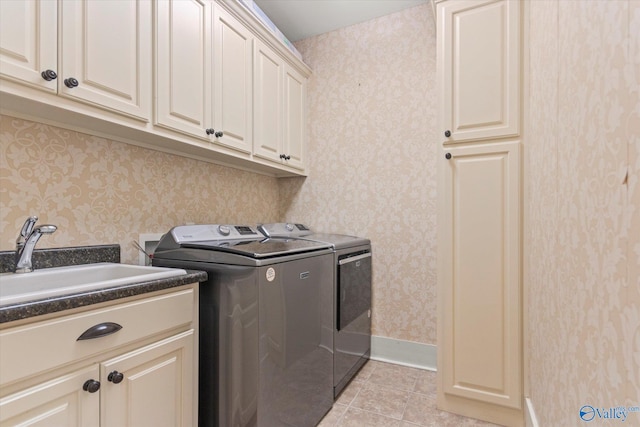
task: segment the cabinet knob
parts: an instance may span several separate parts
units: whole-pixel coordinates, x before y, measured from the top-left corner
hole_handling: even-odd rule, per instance
[[[214,132],[216,133],[214,134],[216,138],[222,137],[225,134],[221,131],[216,131],[218,132]]]
[[[108,381],[109,381],[115,384],[118,384],[123,381],[124,377],[124,374],[117,371],[112,371],[112,372],[108,374]]]
[[[446,130],[444,133],[445,137],[449,138],[451,136],[451,132],[450,130]]]
[[[83,390],[89,392],[89,393],[93,393],[97,392],[100,388],[100,382],[92,379],[90,379],[85,382],[83,386]]]
[[[64,84],[69,88],[74,88],[78,86],[79,84],[78,80],[72,77],[71,77],[64,80]]]
[[[205,130],[207,135],[211,135],[215,133],[215,130],[212,128],[208,128]]]
[[[446,159],[448,160],[452,158],[452,157],[451,153],[446,153],[445,156]]]
[[[57,73],[49,68],[41,73],[42,78],[47,81],[51,81],[57,78]]]
[[[285,158],[285,160],[290,160],[291,158],[291,156],[290,155],[286,155]]]
[[[286,157],[286,155],[284,154],[280,154],[279,157],[284,160]]]

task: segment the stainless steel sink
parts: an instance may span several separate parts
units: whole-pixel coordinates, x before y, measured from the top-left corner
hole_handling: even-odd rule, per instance
[[[144,266],[110,263],[99,263],[73,266],[43,269],[24,274],[5,273],[0,275],[0,306],[15,303],[52,297],[98,289],[119,286],[143,281],[154,280],[186,274],[185,270],[180,269]]]

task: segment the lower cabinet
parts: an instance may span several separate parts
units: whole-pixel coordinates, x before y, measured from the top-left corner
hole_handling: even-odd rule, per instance
[[[14,426],[151,427],[197,426],[197,368],[195,316],[197,312],[195,290],[192,288],[157,296],[125,302],[110,307],[0,330],[0,356],[7,361],[0,361],[0,380],[2,387],[0,402],[0,427]],[[83,340],[75,339],[84,331],[103,328],[108,323],[117,323],[121,328],[112,333]],[[8,372],[23,353],[24,364],[33,363],[27,370],[23,366],[16,369],[19,375]],[[64,353],[64,348],[70,348],[72,357],[61,364],[55,356]],[[45,336],[49,337],[58,345],[47,345]],[[42,355],[30,356],[29,351],[40,351]],[[41,335],[40,343],[33,343]]]
[[[522,331],[520,221],[521,168],[520,141],[488,143],[443,148],[440,172],[438,244],[439,248],[438,327],[438,407],[444,410],[509,426],[522,425]]]

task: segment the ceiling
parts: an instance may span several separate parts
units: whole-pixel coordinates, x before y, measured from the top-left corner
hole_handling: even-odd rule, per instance
[[[366,21],[425,3],[430,0],[253,0],[257,4],[287,38],[292,42]]]

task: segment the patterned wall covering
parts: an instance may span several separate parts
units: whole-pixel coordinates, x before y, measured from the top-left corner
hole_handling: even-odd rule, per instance
[[[139,233],[164,233],[173,226],[187,222],[199,223],[276,221],[278,213],[278,186],[277,179],[172,155],[50,126],[0,115],[0,250],[14,250],[17,232],[28,215],[40,216],[40,223],[52,223],[59,227],[57,232],[40,240],[38,248],[120,243],[122,250],[122,263],[138,263],[138,254],[131,242],[138,239]]]
[[[313,71],[308,94],[310,124],[309,157],[312,161],[308,179],[288,178],[281,182],[281,216],[287,220],[308,222],[314,229],[366,236],[372,240],[374,252],[373,315],[373,334],[393,338],[432,344],[436,342],[436,151],[435,129],[437,116],[435,81],[435,27],[430,5],[426,4],[404,11],[298,42],[296,46]]]
[[[525,274],[529,315],[529,342],[524,345],[528,352],[530,395],[541,426],[583,426],[578,412],[583,405],[605,408],[640,404],[640,94],[640,3],[634,0],[612,1],[541,1],[530,2],[530,72],[529,125],[527,130],[525,171],[528,184],[525,235],[525,250],[528,268]],[[630,414],[626,424],[640,425],[640,414]],[[595,425],[619,425],[619,419],[609,423],[597,418]]]

